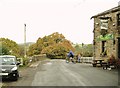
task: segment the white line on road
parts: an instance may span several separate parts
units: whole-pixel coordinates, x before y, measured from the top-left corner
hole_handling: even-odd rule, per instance
[[[37,67],[41,61],[34,63],[29,66],[30,67]]]
[[[50,62],[47,63],[43,65],[52,65],[52,63]]]

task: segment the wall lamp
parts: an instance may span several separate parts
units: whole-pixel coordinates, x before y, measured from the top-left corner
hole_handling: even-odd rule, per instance
[[[95,23],[97,25],[100,23]]]
[[[113,23],[113,26],[115,26],[115,23]]]

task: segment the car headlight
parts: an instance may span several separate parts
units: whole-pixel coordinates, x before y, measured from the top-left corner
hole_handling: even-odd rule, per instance
[[[17,70],[17,67],[15,67],[10,70],[13,71]]]

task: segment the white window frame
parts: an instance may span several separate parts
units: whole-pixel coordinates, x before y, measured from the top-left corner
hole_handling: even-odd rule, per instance
[[[100,24],[100,29],[103,29],[108,30],[108,19],[100,19],[101,25]]]

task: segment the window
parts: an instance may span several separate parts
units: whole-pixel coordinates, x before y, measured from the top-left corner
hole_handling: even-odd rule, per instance
[[[103,29],[107,30],[108,28],[108,19],[102,19],[100,20],[101,24],[100,28]]]
[[[119,60],[120,58],[120,38],[118,38],[118,44],[117,48],[118,46],[118,52],[117,50],[118,55],[117,53]]]
[[[120,26],[120,12],[117,16],[118,26]]]

